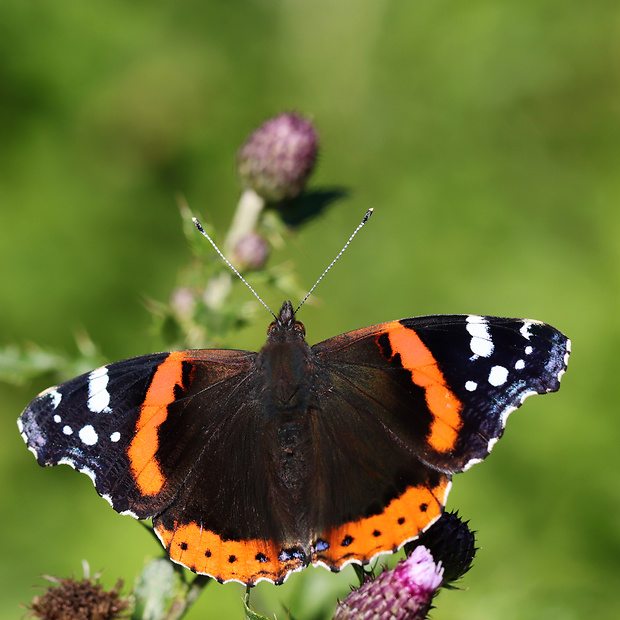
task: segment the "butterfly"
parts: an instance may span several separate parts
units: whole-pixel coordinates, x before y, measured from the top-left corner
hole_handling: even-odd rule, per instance
[[[351,562],[364,564],[415,539],[441,516],[454,475],[483,460],[503,433],[507,418],[530,395],[557,391],[570,354],[570,341],[554,327],[538,321],[473,315],[439,315],[402,319],[351,331],[310,346],[291,303],[286,301],[269,327],[267,341],[259,352],[215,349],[191,350],[145,355],[110,364],[42,392],[28,405],[17,422],[25,442],[42,466],[66,464],[91,477],[97,491],[117,512],[152,521],[154,530],[173,562],[222,582],[235,581],[251,586],[265,579],[280,585],[291,573],[312,564],[338,571]]]

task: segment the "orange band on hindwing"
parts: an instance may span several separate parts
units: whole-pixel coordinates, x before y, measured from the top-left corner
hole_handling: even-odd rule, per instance
[[[140,415],[136,424],[135,433],[127,452],[132,473],[140,490],[144,495],[153,496],[160,492],[164,485],[165,479],[155,455],[159,447],[158,428],[168,417],[168,407],[175,399],[175,387],[182,385],[183,370],[182,365],[184,357],[183,352],[173,352],[160,364],[155,372],[140,410]]]
[[[234,581],[252,585],[266,579],[280,584],[290,572],[299,570],[309,563],[304,554],[295,549],[286,550],[272,541],[255,539],[241,540],[225,540],[213,532],[201,527],[196,523],[176,524],[170,530],[161,523],[154,524],[154,528],[171,559],[197,573],[211,576],[221,582]]]
[[[450,389],[432,354],[419,337],[414,330],[406,328],[399,322],[394,322],[387,325],[387,331],[392,352],[392,357],[398,354],[404,369],[410,371],[413,382],[424,389],[426,403],[434,418],[431,424],[430,431],[427,441],[432,448],[438,452],[445,453],[455,449],[462,423],[461,415],[462,403]]]
[[[366,563],[379,553],[396,551],[404,542],[414,539],[424,530],[441,516],[450,488],[450,478],[443,475],[436,487],[417,486],[409,488],[399,497],[391,501],[381,514],[371,516],[333,528],[324,533],[316,544],[313,563],[323,563],[330,567],[339,569],[348,562],[355,560]]]

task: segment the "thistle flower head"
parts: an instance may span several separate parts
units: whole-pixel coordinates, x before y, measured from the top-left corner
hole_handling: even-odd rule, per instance
[[[338,605],[333,620],[422,620],[427,617],[433,596],[443,582],[443,568],[434,561],[433,557],[425,547],[419,546],[408,558],[400,562],[391,570],[386,570],[375,579],[365,583],[358,589],[353,590],[345,600]]]
[[[36,596],[29,607],[28,616],[42,620],[117,620],[127,617],[125,613],[129,605],[128,601],[118,596],[123,583],[120,580],[112,590],[106,591],[96,579],[85,578],[81,580],[48,578],[55,584],[48,588],[42,596]]]
[[[268,202],[277,202],[298,196],[304,188],[315,165],[318,149],[318,137],[313,125],[310,121],[296,114],[285,113],[268,120],[250,135],[238,153],[238,171],[244,188],[253,190]]]

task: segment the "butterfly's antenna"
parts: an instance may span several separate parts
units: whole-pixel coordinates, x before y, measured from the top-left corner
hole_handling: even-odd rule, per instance
[[[277,320],[277,317],[260,297],[254,289],[224,255],[212,239],[205,231],[203,227],[197,218],[193,217],[192,220],[198,230],[211,244],[218,254],[226,264],[240,279],[249,289],[263,306],[267,309],[270,314]]]
[[[321,275],[301,302],[295,311],[296,314],[312,293],[320,282],[344,252],[359,231],[369,219],[375,209],[371,208],[366,213],[361,222],[351,235],[341,250]]]

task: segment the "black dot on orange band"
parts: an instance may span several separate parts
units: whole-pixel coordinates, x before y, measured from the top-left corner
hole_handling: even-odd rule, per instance
[[[180,548],[183,550],[187,550],[188,546],[189,545],[185,542],[181,542],[183,543],[180,543]]]
[[[345,536],[341,543],[341,546],[348,546],[352,543],[354,539],[350,535],[346,535],[348,536]]]
[[[207,557],[211,557],[212,554],[210,550],[207,549],[205,552],[205,556]]]
[[[230,555],[228,559],[229,564],[230,563],[233,563],[237,561],[237,559],[235,555]]]
[[[378,537],[381,536],[381,532],[380,531],[375,529],[372,534],[374,537]]]
[[[421,512],[426,512],[428,508],[428,504],[427,503],[423,503],[419,505],[421,506],[419,507]]]
[[[377,345],[379,346],[382,356],[386,359],[392,359],[393,353],[388,333],[382,333],[377,340]]]
[[[404,517],[400,517],[397,522],[398,522],[399,525],[401,525],[405,523],[405,519]]]
[[[255,559],[259,562],[263,563],[268,562],[268,560],[267,556],[260,552],[256,554]]]

